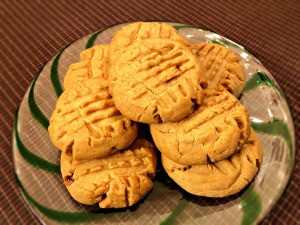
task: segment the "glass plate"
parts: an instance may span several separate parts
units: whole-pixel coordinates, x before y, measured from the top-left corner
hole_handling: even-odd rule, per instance
[[[69,64],[79,61],[79,53],[83,50],[97,44],[108,44],[116,31],[126,24],[116,25],[81,38],[67,46],[43,67],[37,75],[24,96],[16,116],[13,143],[13,151],[15,167],[16,180],[24,197],[30,208],[43,223],[48,224],[71,223],[94,224],[144,224],[234,224],[254,224],[260,221],[270,210],[282,194],[290,178],[294,166],[295,150],[295,137],[292,117],[284,95],[272,76],[261,64],[258,60],[241,46],[215,33],[187,25],[175,23],[168,23],[173,26],[192,43],[208,42],[221,44],[231,49],[240,56],[245,66],[247,81],[240,100],[248,108],[251,118],[252,126],[256,131],[263,147],[264,153],[263,163],[259,172],[254,181],[240,193],[226,198],[207,198],[190,195],[180,189],[166,174],[159,165],[153,189],[142,202],[134,206],[118,210],[106,210],[100,209],[96,206],[86,206],[78,203],[71,198],[64,185],[61,177],[59,165],[60,152],[51,144],[47,130],[49,123],[49,118],[53,111],[58,97],[62,92],[62,83]]]

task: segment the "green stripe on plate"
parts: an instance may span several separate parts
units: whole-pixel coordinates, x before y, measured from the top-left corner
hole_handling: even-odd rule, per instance
[[[208,41],[208,43],[215,44],[230,46],[239,48],[243,50],[244,50],[244,48],[233,42],[223,39],[212,39]]]
[[[58,174],[60,173],[60,166],[50,162],[34,154],[26,148],[24,144],[22,142],[19,136],[18,129],[18,113],[17,111],[14,127],[14,132],[16,144],[18,150],[21,155],[28,163],[37,168],[47,171],[51,173]]]
[[[45,129],[48,129],[49,124],[49,120],[48,119],[42,112],[37,105],[35,101],[34,92],[34,90],[36,82],[44,67],[38,72],[38,73],[34,79],[34,80],[30,88],[28,98],[28,106],[32,115],[36,121],[40,123]]]
[[[171,212],[171,214],[164,219],[160,224],[161,225],[171,225],[175,224],[176,220],[178,217],[184,210],[188,205],[189,203],[189,201],[185,199],[181,199],[175,209]]]
[[[59,73],[58,69],[60,57],[61,57],[63,52],[71,45],[77,40],[73,41],[64,47],[57,55],[54,59],[51,66],[50,73],[50,77],[52,85],[57,96],[58,97],[63,93],[63,89],[59,78]]]
[[[243,225],[251,225],[258,217],[261,214],[262,206],[261,200],[259,195],[255,193],[255,192],[250,186],[241,197],[241,203],[243,211],[242,224]],[[178,216],[185,210],[189,203],[189,200],[185,199],[181,199],[175,209],[171,212],[171,214],[164,219],[160,224],[161,225],[171,225],[176,224]]]
[[[94,46],[94,43],[99,34],[103,32],[105,30],[101,30],[97,32],[92,35],[88,40],[85,47],[86,49],[90,48]]]
[[[119,24],[114,24],[116,25],[112,25],[105,28],[101,30],[94,33],[88,40],[85,47],[87,49],[93,47],[95,43],[96,38],[97,40],[98,35],[105,31],[105,30],[109,30],[108,29],[118,25]]]
[[[68,45],[60,51],[54,59],[52,65],[51,64],[50,75],[51,83],[52,83],[54,90],[58,98],[63,92],[63,89],[59,78],[59,74],[58,70],[59,62],[61,56],[64,51],[70,44]]]
[[[282,91],[274,81],[267,75],[264,72],[258,71],[256,73],[252,75],[252,76],[246,83],[243,91],[247,92],[248,91],[257,87],[261,84],[264,84],[268,86],[273,87],[278,90],[281,95],[281,96],[285,98],[285,97]]]
[[[244,213],[243,214],[241,225],[252,225],[256,220],[259,216],[262,210],[262,205],[260,196],[256,193],[255,192],[252,187],[249,187],[241,197],[241,203],[242,209]]]
[[[213,44],[225,45],[224,44],[222,41],[214,39],[210,40],[209,39],[208,43]]]
[[[251,125],[255,131],[262,133],[265,133],[271,135],[277,136],[281,136],[286,142],[288,146],[291,160],[292,160],[293,156],[293,146],[291,134],[289,129],[287,125],[282,121],[278,119],[274,119],[276,120],[265,122],[255,122],[251,121]]]

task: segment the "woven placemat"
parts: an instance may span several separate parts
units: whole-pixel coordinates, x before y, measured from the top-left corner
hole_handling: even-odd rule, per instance
[[[0,19],[1,23],[0,36],[0,77],[1,93],[0,104],[1,108],[0,115],[1,172],[0,199],[0,224],[38,224],[39,220],[35,216],[27,207],[20,193],[15,180],[11,146],[13,123],[15,116],[15,112],[26,90],[41,67],[65,46],[78,38],[114,24],[137,21],[171,21],[189,24],[212,31],[228,38],[240,44],[259,59],[275,78],[279,85],[283,89],[293,114],[296,132],[300,127],[300,63],[300,47],[299,43],[300,31],[300,6],[299,1],[242,3],[234,2],[228,3],[216,1],[158,1],[118,0],[116,1],[66,1],[62,2],[54,1],[1,1],[0,6],[1,10]],[[261,224],[297,224],[300,217],[300,170],[299,143],[297,143],[296,159],[294,173],[288,186],[282,197],[267,217],[263,220]],[[299,139],[298,133],[295,140]]]

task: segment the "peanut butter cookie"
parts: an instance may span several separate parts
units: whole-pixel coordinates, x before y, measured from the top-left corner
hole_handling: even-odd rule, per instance
[[[190,165],[188,166],[179,164],[162,155],[162,162],[165,169],[168,174],[177,184],[190,193],[201,196],[212,197],[225,197],[239,192],[251,182],[257,173],[263,160],[263,151],[254,131],[252,130],[249,138],[239,151],[228,158],[214,163],[211,162],[207,165]]]
[[[245,74],[244,67],[240,60],[239,56],[229,49],[223,46],[218,44],[204,43],[191,45],[192,50],[199,60],[200,65],[204,68],[204,76],[208,82],[208,88],[214,88],[221,85],[227,89],[228,91],[236,96],[240,95],[243,89],[245,82]]]
[[[105,157],[117,151],[125,148],[133,142],[137,135],[137,124],[126,118],[118,111],[113,102],[108,90],[108,85],[106,80],[102,78],[91,78],[77,83],[74,87],[63,92],[57,102],[56,107],[50,119],[50,125],[48,129],[51,139],[54,145],[65,153],[72,156],[74,160],[83,160],[92,159],[96,157]]]
[[[69,89],[73,87],[77,82],[90,78],[97,77],[101,77],[107,79],[108,77],[109,68],[108,49],[108,45],[97,45],[93,47],[88,49],[87,49],[80,53],[80,62],[75,63],[70,65],[64,79],[64,90]]]
[[[179,122],[155,124],[150,124],[150,130],[154,141],[159,150],[165,155],[172,160],[183,165],[204,164],[221,160],[226,158],[235,152],[239,150],[247,139],[250,133],[250,122],[247,110],[239,101],[235,96],[231,94],[220,86],[217,90],[208,90],[201,106],[192,114]]]
[[[136,22],[138,23],[133,23],[123,27],[118,31],[115,34],[111,42],[109,52],[110,62],[114,63],[117,58],[124,52],[126,48],[132,44],[137,41],[146,39],[151,38],[164,38],[180,42],[185,45],[189,45],[188,41],[182,36],[171,26],[163,23],[153,22]]]
[[[99,204],[100,208],[120,208],[130,206],[136,203],[140,200],[152,189],[153,185],[152,177],[154,177],[156,169],[156,154],[152,145],[144,139],[137,139],[133,144],[125,150],[116,153],[105,158],[95,159],[77,164],[72,161],[72,157],[71,157],[62,152],[61,159],[61,171],[65,185],[73,198],[80,203],[91,205],[97,203]]]
[[[117,61],[111,66],[109,77],[109,90],[117,107],[123,115],[137,122],[150,123],[155,123],[173,121],[179,121],[193,112],[195,104],[200,104],[203,97],[203,90],[201,86],[203,82],[205,87],[207,82],[203,80],[201,68],[197,62],[197,58],[193,54],[189,48],[179,42],[166,39],[152,39],[140,40],[128,47],[125,52],[121,54]]]

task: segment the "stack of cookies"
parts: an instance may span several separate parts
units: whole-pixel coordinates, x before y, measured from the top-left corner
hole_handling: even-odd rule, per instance
[[[115,33],[110,45],[97,45],[80,53],[80,62],[70,65],[64,81],[64,92],[59,98],[50,121],[49,132],[53,144],[62,151],[61,160],[61,170],[65,185],[74,199],[85,204],[98,204],[103,208],[117,208],[133,205],[145,196],[152,188],[156,165],[156,153],[153,145],[149,141],[137,137],[138,123],[149,124],[154,143],[161,153],[163,167],[171,178],[185,190],[195,195],[213,197],[223,197],[239,192],[254,178],[262,161],[262,148],[251,126],[247,110],[237,99],[243,89],[245,78],[243,65],[237,55],[221,45],[205,43],[191,44],[172,27],[162,23],[138,22],[126,26]]]
[[[54,145],[61,150],[61,171],[64,183],[72,197],[78,202],[90,205],[98,203],[101,208],[120,208],[130,206],[136,203],[146,195],[153,187],[153,180],[156,170],[156,152],[153,145],[148,141],[137,137],[138,127],[137,123],[122,115],[115,105],[109,92],[107,78],[109,69],[108,58],[108,46],[96,46],[82,52],[80,56],[80,62],[70,65],[64,81],[64,91],[58,100],[54,111],[50,119],[49,134]]]

